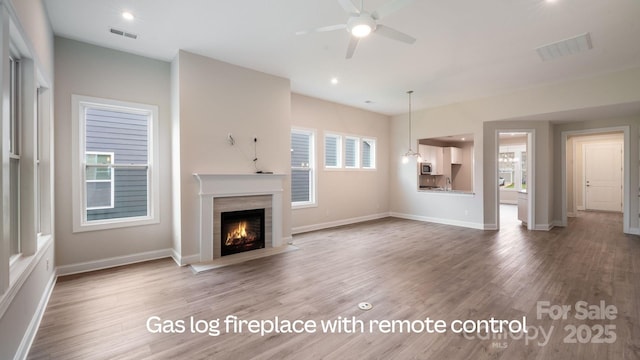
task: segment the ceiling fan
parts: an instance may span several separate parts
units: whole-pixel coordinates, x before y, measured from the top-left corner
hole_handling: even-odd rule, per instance
[[[404,33],[384,25],[376,23],[377,21],[399,10],[415,0],[392,0],[386,3],[376,10],[372,12],[368,12],[364,10],[364,0],[361,0],[361,5],[359,9],[351,0],[338,0],[339,3],[350,16],[346,24],[340,24],[300,31],[295,34],[302,35],[314,32],[324,32],[345,29],[352,35],[347,50],[346,59],[352,58],[357,45],[360,39],[365,37],[372,33],[409,44],[413,44],[416,39]]]

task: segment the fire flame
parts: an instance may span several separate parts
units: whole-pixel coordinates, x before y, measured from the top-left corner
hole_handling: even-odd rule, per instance
[[[230,229],[228,233],[227,234],[227,238],[225,242],[225,245],[229,246],[234,244],[237,240],[246,239],[247,237],[246,226],[247,226],[246,222],[239,222],[237,228],[233,229]]]

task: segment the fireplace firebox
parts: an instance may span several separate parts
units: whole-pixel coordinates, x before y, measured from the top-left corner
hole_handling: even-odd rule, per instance
[[[265,209],[253,209],[249,210],[235,211],[221,213],[221,256],[224,256],[258,249],[265,248]]]

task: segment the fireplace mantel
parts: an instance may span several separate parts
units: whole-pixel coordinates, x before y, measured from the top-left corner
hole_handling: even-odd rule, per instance
[[[208,174],[194,173],[193,175],[199,182],[200,209],[199,214],[200,262],[210,261],[214,259],[213,238],[214,215],[215,198],[226,197],[235,197],[265,195],[271,195],[272,201],[272,247],[282,246],[283,238],[282,234],[283,222],[283,183],[286,175],[282,174]]]

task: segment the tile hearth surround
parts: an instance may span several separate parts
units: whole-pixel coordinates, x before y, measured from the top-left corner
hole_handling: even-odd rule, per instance
[[[200,262],[206,262],[220,257],[220,221],[218,205],[223,206],[222,211],[231,211],[224,209],[231,207],[235,210],[254,208],[258,205],[271,215],[269,221],[265,215],[265,227],[266,235],[265,248],[271,247],[275,248],[283,245],[283,188],[284,174],[204,174],[194,173],[194,177],[200,182],[199,195],[200,199],[199,224]],[[246,207],[240,204],[243,200],[247,201]],[[270,227],[271,231],[266,230]]]
[[[266,249],[272,247],[272,195],[259,195],[255,196],[244,196],[222,197],[214,197],[213,202],[214,211],[213,218],[213,259],[221,257],[222,239],[221,223],[222,213],[227,212],[232,212],[245,210],[264,209],[264,229],[265,235],[264,240]]]

